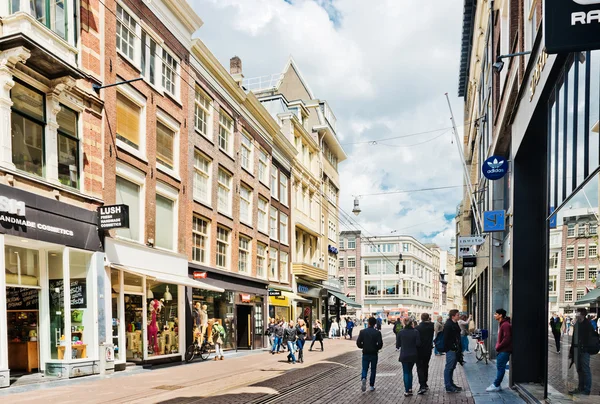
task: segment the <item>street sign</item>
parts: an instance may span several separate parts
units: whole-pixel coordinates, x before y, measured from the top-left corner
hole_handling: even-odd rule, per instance
[[[485,240],[486,239],[482,236],[459,236],[458,239],[458,245],[459,247],[468,246],[474,246],[472,245],[478,246],[484,244]]]
[[[118,228],[129,228],[129,209],[128,205],[121,204],[119,205],[112,205],[99,207],[97,210],[98,212],[98,226],[100,230],[106,230]]]
[[[544,5],[545,15],[543,19],[544,23],[544,27],[545,47],[548,54],[562,53],[600,49],[600,1],[594,0],[546,0]]]
[[[463,260],[463,267],[466,268],[471,268],[476,267],[476,257],[465,257]]]
[[[502,178],[508,171],[508,163],[505,157],[497,156],[492,156],[485,160],[482,166],[482,172],[485,178],[489,180],[497,180]]]
[[[497,211],[488,211],[484,212],[483,222],[484,232],[501,232],[505,231],[505,210],[499,210]]]
[[[476,254],[475,248],[471,245],[472,246],[466,246],[458,247],[458,258],[469,257],[475,256]]]

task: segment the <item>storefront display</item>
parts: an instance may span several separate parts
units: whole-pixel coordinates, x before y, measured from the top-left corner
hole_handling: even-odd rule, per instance
[[[179,332],[178,305],[178,289],[176,285],[170,285],[147,281],[147,299],[146,301],[148,310],[147,317],[147,332],[148,338],[147,342],[148,352],[148,356],[175,354],[179,353],[179,340],[178,336]]]
[[[193,288],[192,293],[194,311],[193,315],[196,320],[194,326],[195,327],[194,334],[198,333],[207,339],[211,337],[212,332],[208,328],[209,321],[218,322],[225,330],[225,337],[223,343],[223,349],[235,349],[234,308],[234,301],[233,292],[227,291],[223,293],[214,292]]]

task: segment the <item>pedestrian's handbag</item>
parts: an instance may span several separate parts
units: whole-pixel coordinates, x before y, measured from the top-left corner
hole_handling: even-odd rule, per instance
[[[444,345],[443,331],[437,334],[437,335],[434,342],[436,348],[438,352],[445,352]]]
[[[469,323],[468,327],[468,331],[471,335],[475,330],[475,324],[473,320],[472,319]]]
[[[590,337],[590,344],[588,348],[588,353],[591,355],[595,355],[599,353],[600,351],[600,337],[597,332],[596,332],[592,330]]]

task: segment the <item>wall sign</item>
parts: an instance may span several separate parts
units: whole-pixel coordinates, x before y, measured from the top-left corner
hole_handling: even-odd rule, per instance
[[[476,267],[476,257],[465,257],[463,260],[463,267],[466,268],[472,268]]]
[[[87,307],[86,300],[86,279],[72,279],[70,283],[70,293],[71,309],[84,309]],[[61,305],[64,300],[64,283],[62,279],[56,280],[49,280],[50,299],[53,303],[53,306],[57,307]]]
[[[469,246],[459,246],[458,249],[458,258],[468,257],[473,256],[477,255],[476,254],[475,248],[471,245]]]
[[[128,205],[121,204],[117,205],[103,206],[98,208],[98,223],[99,229],[104,230],[119,228],[129,228],[129,209]]]
[[[25,216],[26,212],[26,207],[25,202],[9,198],[5,196],[0,196],[0,212],[3,212],[19,216]]]
[[[251,295],[249,294],[242,294],[240,295],[242,303],[250,303],[252,300]]]
[[[328,251],[333,254],[337,255],[338,253],[339,252],[337,248],[331,245],[328,245]]]
[[[269,290],[268,295],[271,296],[278,297],[282,295],[281,291],[277,290]]]
[[[34,289],[24,288],[6,287],[6,305],[7,310],[37,310],[39,307],[39,289]]]
[[[310,288],[309,287],[304,285],[298,284],[298,292],[301,293],[308,293]]]
[[[507,160],[503,157],[496,156],[492,156],[485,160],[482,166],[482,172],[485,178],[489,180],[497,180],[502,178],[508,171],[508,164]]]
[[[497,211],[488,211],[484,212],[483,225],[484,229],[482,230],[485,232],[501,232],[505,231],[505,210],[499,210]]]
[[[591,50],[600,49],[600,1],[596,0],[546,0],[544,6],[545,14],[544,19],[545,44],[546,52],[550,54]]]
[[[193,276],[194,279],[206,279],[207,277],[207,272],[205,271],[194,271]]]
[[[475,245],[478,246],[484,244],[485,240],[485,238],[481,236],[459,236],[458,239],[458,246],[460,247],[471,246]]]

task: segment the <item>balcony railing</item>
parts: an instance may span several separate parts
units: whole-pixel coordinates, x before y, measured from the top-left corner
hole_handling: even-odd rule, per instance
[[[275,74],[257,77],[245,79],[242,83],[245,88],[249,91],[255,92],[263,90],[274,89],[276,88],[278,83],[283,77],[283,73]]]

